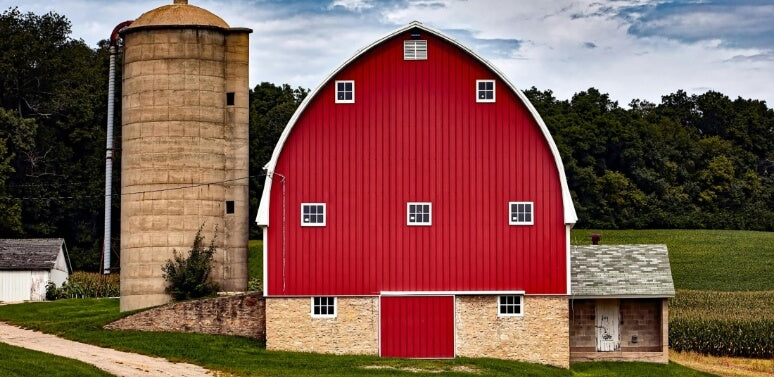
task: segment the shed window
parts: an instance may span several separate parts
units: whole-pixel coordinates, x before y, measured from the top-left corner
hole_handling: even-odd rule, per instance
[[[301,203],[301,226],[326,226],[326,203]]]
[[[317,318],[332,318],[336,317],[336,297],[312,297],[311,306],[311,316]]]
[[[235,211],[235,202],[232,200],[227,200],[226,203],[226,213],[229,214],[233,214]]]
[[[498,296],[498,317],[504,317],[523,316],[523,296],[519,295],[507,295],[503,296]]]
[[[234,106],[235,102],[235,93],[233,92],[230,92],[226,93],[226,105],[229,106]]]
[[[477,90],[476,93],[476,102],[495,102],[495,80],[477,80],[476,83]]]
[[[404,43],[404,60],[427,60],[428,55],[427,46],[427,40],[405,40]]]
[[[533,202],[509,202],[509,225],[534,225],[534,217],[533,212],[534,206]]]
[[[426,202],[408,202],[407,205],[407,225],[424,226],[430,226],[432,223],[432,203]]]
[[[340,80],[335,82],[336,86],[336,91],[335,103],[354,103],[355,89],[355,84],[353,80]]]

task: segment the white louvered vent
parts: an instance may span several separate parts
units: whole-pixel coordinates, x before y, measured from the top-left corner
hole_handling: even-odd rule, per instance
[[[405,40],[404,43],[404,60],[427,60],[427,40]]]

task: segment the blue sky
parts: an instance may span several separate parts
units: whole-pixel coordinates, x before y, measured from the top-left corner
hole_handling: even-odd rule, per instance
[[[658,103],[661,96],[682,89],[695,94],[714,89],[730,96],[766,100],[770,108],[774,106],[774,0],[684,0],[662,1],[628,0],[527,1],[503,0],[330,0],[322,1],[300,0],[189,0],[190,4],[205,8],[220,16],[232,26],[251,28],[251,87],[262,81],[314,88],[334,69],[360,48],[395,29],[416,20],[447,33],[470,47],[498,67],[519,88],[551,89],[562,100],[593,86],[609,94],[624,107],[635,97]],[[171,4],[172,0],[133,1],[77,0],[0,0],[2,10],[16,5],[23,11],[42,13],[53,11],[67,16],[73,24],[73,36],[95,47],[98,40],[106,38],[116,24],[159,6]]]

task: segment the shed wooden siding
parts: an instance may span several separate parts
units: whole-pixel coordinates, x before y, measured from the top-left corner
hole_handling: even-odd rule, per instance
[[[409,39],[409,32],[384,41],[346,66],[313,97],[299,118],[278,159],[274,172],[286,177],[284,190],[277,175],[273,180],[267,248],[269,295],[372,295],[384,291],[523,290],[530,294],[567,294],[566,240],[559,173],[547,142],[526,107],[498,76],[462,49],[422,31],[422,39],[428,39],[428,61],[403,61],[403,40]],[[327,202],[327,227],[300,227],[300,202]],[[533,226],[511,226],[508,222],[508,201],[534,201],[535,214]],[[432,226],[406,226],[406,202],[432,202]],[[334,80],[355,80],[355,104],[334,104]],[[496,79],[496,103],[475,103],[477,79]]]

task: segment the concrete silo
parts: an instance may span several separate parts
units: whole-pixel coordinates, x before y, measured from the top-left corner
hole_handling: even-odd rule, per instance
[[[160,7],[143,14],[123,31],[124,47],[122,102],[121,235],[121,311],[127,311],[162,304],[169,301],[160,267],[173,256],[173,250],[185,253],[191,246],[197,231],[204,223],[205,244],[209,242],[218,228],[213,279],[226,291],[245,290],[247,282],[248,197],[248,41],[251,30],[231,27],[219,17],[184,0],[175,0],[173,4]]]

